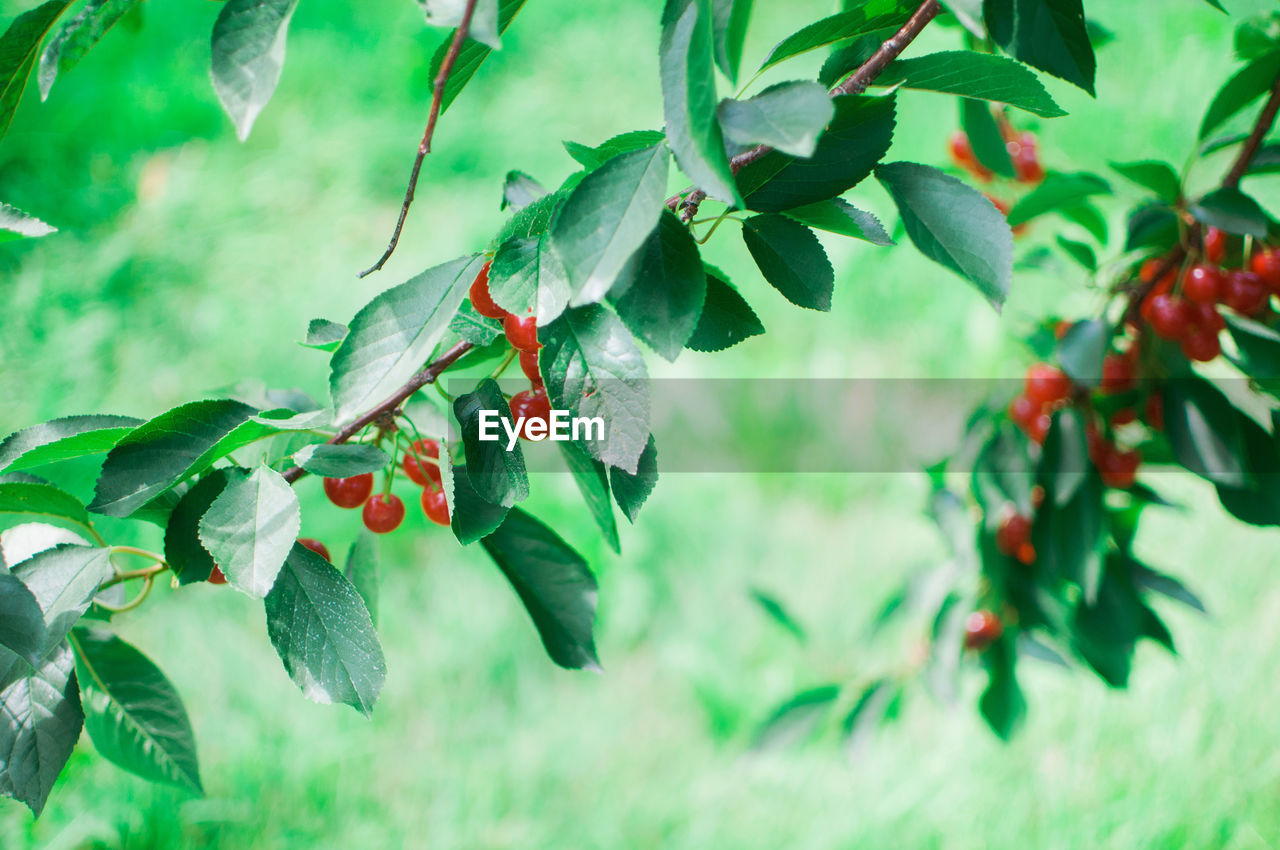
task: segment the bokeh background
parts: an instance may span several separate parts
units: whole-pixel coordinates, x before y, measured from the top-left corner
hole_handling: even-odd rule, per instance
[[[1109,691],[1089,673],[1023,664],[1032,713],[1022,734],[1005,746],[988,733],[972,706],[982,677],[973,670],[966,700],[949,710],[914,692],[896,722],[850,760],[833,730],[777,752],[751,752],[752,732],[777,703],[805,686],[862,680],[901,663],[901,642],[869,636],[875,614],[911,571],[938,562],[945,550],[922,511],[927,487],[922,475],[667,475],[614,557],[601,543],[569,481],[554,475],[536,481],[533,508],[589,557],[601,583],[598,641],[606,675],[570,674],[550,665],[513,593],[477,549],[462,550],[416,513],[384,543],[381,627],[389,661],[389,682],[372,719],[303,700],[267,643],[261,606],[225,588],[161,589],[141,611],[119,619],[120,631],[162,664],[185,697],[196,729],[207,796],[197,800],[119,772],[82,742],[38,823],[18,803],[0,801],[0,847],[812,848],[1267,848],[1280,837],[1279,586],[1280,537],[1226,519],[1203,484],[1166,474],[1157,483],[1188,510],[1150,515],[1137,546],[1149,561],[1185,579],[1209,604],[1210,619],[1162,606],[1180,644],[1177,658],[1143,645],[1129,691]],[[597,143],[618,132],[661,125],[657,69],[659,0],[531,0],[497,53],[443,121],[398,253],[379,276],[354,278],[384,247],[426,112],[429,58],[443,33],[427,29],[410,0],[304,0],[293,22],[281,86],[246,144],[237,143],[208,83],[208,34],[220,6],[203,0],[154,0],[140,29],[117,28],[40,103],[31,91],[0,147],[0,198],[60,227],[49,239],[0,246],[0,433],[59,415],[98,411],[146,416],[246,378],[323,394],[326,358],[296,345],[312,316],[345,320],[374,293],[436,263],[483,247],[498,227],[502,174],[519,167],[553,187],[574,168],[560,141]],[[738,238],[726,227],[709,249],[759,311],[770,332],[719,356],[687,353],[672,367],[650,359],[655,375],[686,377],[1016,377],[1029,359],[1017,337],[1046,313],[1082,314],[1099,303],[1078,270],[1052,263],[1021,272],[1002,318],[969,288],[911,252],[826,239],[839,276],[831,314],[792,309],[750,269]],[[1108,160],[1186,159],[1203,109],[1231,66],[1231,21],[1200,0],[1093,3],[1089,9],[1116,37],[1100,52],[1099,99],[1046,79],[1070,117],[1049,122],[1014,116],[1037,133],[1049,168],[1103,170]],[[916,92],[903,97],[894,157],[941,164],[956,112],[950,99]],[[748,41],[747,66],[800,23],[831,11],[829,0],[760,1]],[[344,553],[359,520],[324,503],[315,484],[303,485],[304,531]],[[741,415],[742,451],[767,453],[791,437],[784,426]],[[780,628],[750,598],[752,587],[773,594],[806,629],[803,643]],[[887,215],[889,199],[871,183],[854,191],[857,204]],[[914,50],[950,48],[957,34],[934,27]],[[768,79],[811,76],[821,57],[810,57]],[[1236,15],[1275,8],[1268,0],[1225,0]],[[1023,250],[1057,233],[1052,221],[1035,227]],[[0,0],[5,20],[32,3]]]

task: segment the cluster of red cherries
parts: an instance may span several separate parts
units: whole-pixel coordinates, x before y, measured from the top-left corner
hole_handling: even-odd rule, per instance
[[[1012,162],[1017,182],[1033,185],[1041,182],[1045,176],[1045,170],[1039,161],[1036,136],[1029,132],[1019,133],[1006,122],[1001,121],[999,126]],[[965,132],[957,129],[950,138],[948,147],[950,155],[955,163],[981,181],[988,182],[994,178],[994,173],[979,161]]]
[[[529,390],[518,392],[510,398],[509,405],[513,418],[517,421],[524,418],[520,436],[527,439],[528,424],[533,420],[549,420],[551,413],[550,403],[539,367],[538,354],[541,344],[537,338],[536,316],[518,317],[499,307],[492,299],[488,284],[490,264],[486,263],[471,286],[469,293],[471,302],[476,312],[485,317],[501,321],[508,342],[518,351],[521,369],[532,385]]]
[[[345,478],[324,478],[323,485],[325,494],[334,505],[347,509],[361,508],[363,524],[373,533],[385,534],[395,530],[402,524],[406,514],[405,504],[397,495],[389,492],[374,494],[374,476],[372,472]],[[440,443],[431,439],[420,439],[413,442],[403,458],[401,465],[406,477],[423,488],[420,501],[426,517],[439,525],[448,526],[450,521],[440,468]]]

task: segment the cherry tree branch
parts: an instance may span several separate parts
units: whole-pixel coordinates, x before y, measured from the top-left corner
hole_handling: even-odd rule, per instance
[[[340,430],[336,435],[328,440],[327,444],[336,445],[346,443],[365,428],[383,418],[395,414],[406,400],[419,390],[435,381],[449,368],[474,347],[470,342],[460,342],[418,372],[392,395],[384,401]],[[307,473],[301,467],[293,467],[282,474],[286,481],[293,484]]]
[[[830,90],[830,96],[835,97],[852,94],[862,94],[890,63],[900,55],[941,11],[939,0],[925,0],[902,27],[879,47],[875,53],[842,82]],[[673,211],[678,210],[682,221],[687,224],[693,219],[706,195],[704,191],[695,187],[667,199],[666,206]],[[744,167],[773,151],[772,147],[764,144],[733,157],[730,161],[731,172],[735,175]]]
[[[457,59],[466,40],[478,0],[467,0],[461,20],[456,30],[452,41],[433,82],[433,95],[427,124],[415,158],[406,192],[392,236],[386,250],[374,265],[360,273],[358,277],[363,278],[382,268],[396,249],[410,207],[414,199],[416,187],[425,157],[430,151],[435,129],[442,107],[444,91]]]

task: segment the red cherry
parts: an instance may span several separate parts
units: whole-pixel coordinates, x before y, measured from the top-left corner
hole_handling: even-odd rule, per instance
[[[1067,400],[1071,395],[1073,387],[1070,378],[1057,368],[1045,363],[1038,363],[1031,366],[1026,373],[1024,390],[1027,397],[1037,404],[1050,405]]]
[[[524,417],[524,423],[521,427],[521,438],[529,440],[528,428],[531,421],[536,420],[546,421],[549,430],[551,410],[549,399],[544,388],[536,388],[516,393],[511,399],[509,404],[513,418],[517,420]],[[550,433],[547,429],[544,434]]]
[[[994,176],[992,171],[981,164],[974,153],[967,135],[962,131],[955,131],[950,138],[948,147],[952,158],[955,163],[972,174],[979,179],[984,181],[989,180]]]
[[[319,555],[327,561],[333,562],[330,553],[325,544],[317,540],[310,538],[298,538],[297,542],[301,545]]]
[[[1097,463],[1098,460],[1106,450],[1109,445],[1105,440],[1101,430],[1096,421],[1091,421],[1086,424],[1085,430],[1087,446],[1087,453],[1090,459]]]
[[[1184,278],[1182,293],[1188,301],[1212,304],[1220,299],[1224,283],[1223,276],[1220,270],[1216,267],[1204,264],[1199,264],[1192,267]]]
[[[215,564],[212,568],[210,576],[208,577],[207,582],[214,585],[225,585],[227,581],[226,577],[220,569],[218,565]]]
[[[1170,295],[1160,294],[1151,299],[1150,315],[1149,320],[1154,331],[1161,337],[1171,340],[1177,340],[1186,335],[1191,324],[1190,313],[1185,302]]]
[[[530,351],[522,350],[519,355],[519,361],[521,369],[534,387],[538,387],[543,385],[543,380],[539,368],[538,355],[537,351]]]
[[[1115,412],[1112,416],[1110,421],[1113,428],[1124,427],[1137,421],[1137,412],[1132,408],[1125,407]]]
[[[1184,356],[1191,360],[1201,362],[1209,362],[1217,358],[1221,353],[1221,346],[1217,335],[1207,333],[1199,329],[1193,329],[1181,341],[1180,346]]]
[[[1267,249],[1256,252],[1252,258],[1250,265],[1251,270],[1261,278],[1268,289],[1274,294],[1280,294],[1280,250],[1274,249]]]
[[[997,528],[995,540],[998,549],[1003,555],[1016,556],[1023,545],[1030,541],[1032,522],[1030,518],[1016,513],[1010,513],[1003,518]]]
[[[425,515],[433,522],[439,525],[446,526],[450,525],[450,519],[447,501],[443,489],[424,489],[421,498],[421,504]]]
[[[1136,367],[1132,358],[1128,355],[1116,354],[1109,354],[1103,359],[1100,389],[1104,394],[1111,394],[1124,392],[1133,388],[1136,382]]]
[[[405,516],[405,507],[401,499],[393,494],[377,494],[370,498],[363,509],[362,516],[364,524],[370,531],[376,534],[385,534],[393,531],[400,526]]]
[[[358,508],[366,502],[373,490],[374,481],[372,472],[343,479],[331,478],[325,478],[323,484],[324,492],[332,503],[339,507],[350,509]]]
[[[537,338],[536,316],[519,317],[509,314],[503,320],[503,328],[508,340],[512,346],[522,351],[536,352],[541,346]]]
[[[1230,308],[1243,315],[1252,316],[1262,311],[1269,301],[1269,292],[1262,278],[1254,272],[1242,270],[1234,270],[1227,274],[1221,300]]]
[[[1204,235],[1204,248],[1205,258],[1211,263],[1220,264],[1226,254],[1227,240],[1227,235],[1216,228],[1208,227]]]
[[[1042,181],[1046,174],[1038,159],[1035,135],[1030,133],[1024,133],[1016,144],[1016,151],[1011,151],[1016,177],[1021,182],[1034,184]],[[1009,147],[1015,147],[1013,143]]]
[[[1012,422],[1025,429],[1029,428],[1034,419],[1041,413],[1041,407],[1024,395],[1019,395],[1013,399],[1008,408],[1008,414]]]
[[[1203,303],[1189,304],[1192,324],[1203,332],[1214,335],[1220,333],[1227,325],[1215,305]]]
[[[1106,486],[1121,489],[1127,489],[1133,486],[1136,479],[1136,473],[1141,461],[1141,454],[1137,450],[1125,451],[1117,449],[1114,445],[1110,445],[1104,451],[1098,461],[1099,471],[1103,482]]]
[[[1003,625],[1000,619],[993,612],[985,609],[971,612],[966,619],[964,644],[967,649],[982,650],[1000,638],[1003,633]]]
[[[475,311],[486,318],[504,320],[508,313],[496,304],[492,299],[488,284],[491,263],[486,263],[470,287],[469,296]]]
[[[438,461],[440,454],[440,446],[436,440],[424,439],[413,442],[410,450],[403,458],[402,467],[407,477],[420,486],[441,486],[442,477]]]
[[[1145,403],[1144,410],[1145,420],[1152,429],[1158,431],[1164,431],[1163,402],[1162,396],[1157,392],[1153,392],[1148,397]]]

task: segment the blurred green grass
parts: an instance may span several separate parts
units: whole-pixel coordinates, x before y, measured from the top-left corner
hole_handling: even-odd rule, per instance
[[[382,624],[391,675],[373,720],[302,700],[267,643],[260,605],[208,586],[169,592],[120,623],[123,634],[158,659],[189,702],[209,797],[197,801],[119,773],[83,744],[38,823],[16,804],[0,804],[0,847],[807,847],[1015,848],[1270,847],[1280,833],[1280,763],[1265,744],[1280,732],[1274,705],[1280,596],[1268,573],[1280,550],[1275,537],[1226,520],[1204,487],[1170,474],[1155,482],[1195,508],[1195,523],[1173,513],[1151,518],[1140,547],[1203,593],[1214,619],[1166,611],[1183,653],[1176,659],[1144,647],[1130,692],[1107,692],[1092,676],[1026,666],[1032,710],[1027,730],[1008,747],[993,741],[967,702],[950,712],[920,698],[854,763],[845,762],[834,739],[767,756],[746,753],[754,724],[798,688],[874,675],[900,648],[866,638],[871,617],[906,574],[943,556],[921,508],[926,485],[917,476],[667,476],[614,558],[586,522],[571,483],[550,475],[535,483],[534,511],[563,529],[600,573],[602,678],[564,673],[548,664],[515,597],[477,551],[461,551],[417,515],[385,545]],[[312,315],[344,320],[376,292],[430,265],[484,245],[498,226],[501,175],[517,167],[553,186],[573,168],[559,141],[597,142],[618,132],[662,123],[655,54],[658,2],[534,1],[443,123],[399,252],[381,275],[354,280],[385,244],[425,113],[428,61],[437,41],[411,2],[307,0],[294,18],[282,84],[246,145],[237,144],[207,81],[207,41],[216,3],[149,3],[141,32],[116,31],[56,85],[47,104],[29,96],[0,149],[0,197],[62,228],[56,237],[0,249],[0,432],[72,412],[148,414],[248,377],[323,392],[325,358],[295,346]],[[1016,332],[1046,312],[1078,313],[1094,303],[1065,266],[1021,275],[1002,319],[961,283],[912,254],[826,240],[841,277],[831,315],[791,309],[750,270],[734,237],[709,248],[760,312],[770,333],[719,356],[686,354],[675,367],[649,361],[659,376],[1013,377],[1025,361]],[[1118,38],[1100,53],[1100,101],[1046,80],[1071,117],[1050,123],[1018,119],[1039,132],[1048,165],[1068,170],[1154,156],[1182,162],[1213,88],[1229,69],[1229,21],[1197,0],[1165,0],[1157,14],[1148,4],[1092,4]],[[955,111],[942,97],[904,95],[894,157],[940,163]],[[746,55],[759,58],[802,11],[819,17],[828,3],[759,4]],[[304,532],[343,550],[357,527],[304,486]],[[763,617],[747,595],[753,585],[778,595],[809,630],[803,647]],[[743,420],[742,435],[762,453],[784,435]],[[859,204],[887,215],[888,199],[870,185],[854,192]],[[951,46],[952,35],[933,31],[921,49]],[[1273,7],[1254,0],[1227,4],[1238,14]],[[6,17],[30,4],[1,0]],[[810,73],[816,57],[782,75]]]

